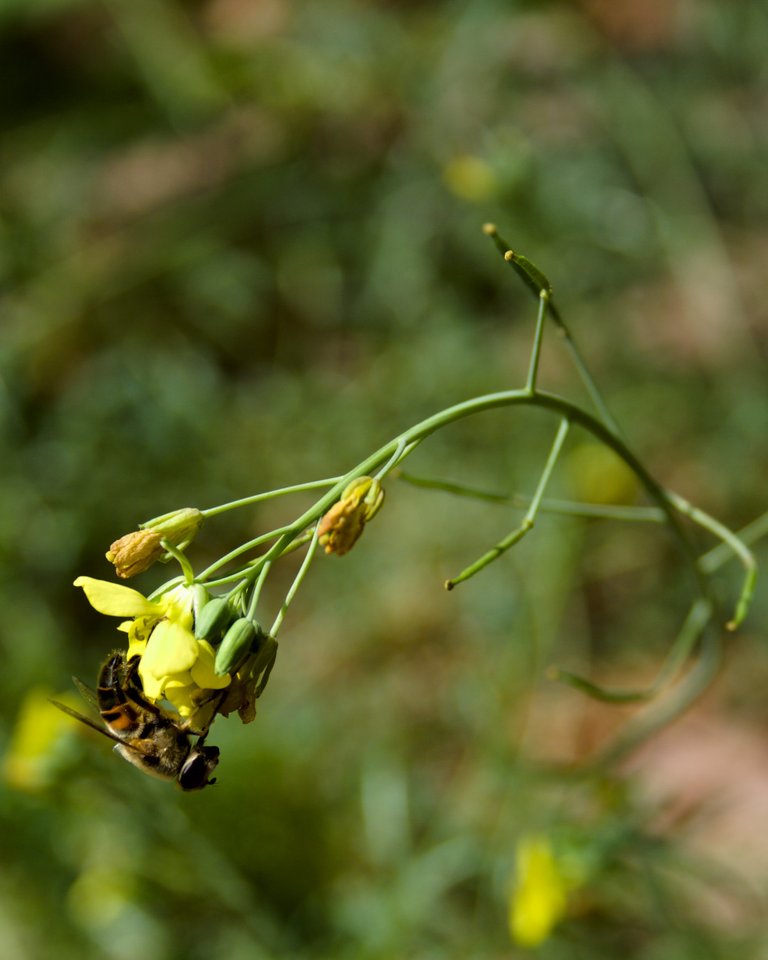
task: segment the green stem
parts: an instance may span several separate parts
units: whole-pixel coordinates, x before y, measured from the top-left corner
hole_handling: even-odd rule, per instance
[[[509,390],[476,397],[445,409],[413,426],[368,456],[345,475],[312,506],[287,527],[263,558],[261,562],[273,562],[295,538],[308,527],[314,524],[338,498],[346,486],[356,477],[373,474],[379,467],[388,461],[405,440],[405,449],[451,423],[482,412],[507,407],[535,407],[547,410],[582,427],[615,452],[634,472],[650,498],[660,508],[690,567],[702,596],[710,597],[710,586],[699,566],[695,550],[680,522],[676,511],[663,488],[649,473],[620,437],[599,420],[576,405],[556,395],[542,391],[531,394],[525,390]],[[245,575],[252,579],[257,576],[257,570]]]
[[[162,539],[161,544],[166,552],[170,554],[180,564],[186,584],[191,584],[195,581],[195,577],[193,569],[188,559],[183,552],[179,550],[176,546],[166,539]]]
[[[272,564],[271,561],[265,563],[261,566],[257,581],[253,589],[246,615],[247,618],[255,622],[257,609],[261,591]]]
[[[226,511],[294,493],[302,492],[330,486],[338,482],[339,477],[334,477],[285,487],[257,494],[202,510],[201,513],[207,518],[217,515]]]
[[[621,428],[609,410],[599,389],[594,381],[572,336],[550,294],[549,307],[549,314],[558,328],[561,337],[581,380],[604,424],[618,436],[622,436]],[[515,271],[535,296],[539,298],[542,290],[541,281],[537,282],[520,264],[511,249],[493,224],[486,224],[483,230],[493,241],[503,258]]]
[[[741,529],[735,533],[735,538],[747,547],[768,534],[768,512],[766,512]],[[713,572],[733,557],[736,552],[730,542],[724,542],[709,551],[701,557],[702,568],[709,573]]]
[[[275,640],[289,606],[292,601],[314,558],[318,543],[319,524],[317,524],[311,535],[311,540],[309,548],[298,572],[284,600],[279,612],[269,632],[270,636]]]
[[[177,576],[164,583],[146,597],[149,601],[154,601],[173,588],[183,583],[187,582],[184,576]]]
[[[689,658],[694,647],[712,614],[711,606],[708,601],[697,599],[692,605],[687,616],[654,681],[646,689],[632,690],[612,690],[602,687],[583,677],[555,667],[548,669],[547,674],[551,680],[565,683],[598,700],[615,703],[646,702],[652,700],[675,680]]]
[[[423,438],[450,423],[478,413],[503,407],[527,406],[545,409],[582,427],[616,453],[634,473],[650,498],[662,512],[692,571],[702,596],[710,596],[710,586],[699,567],[695,549],[681,524],[676,511],[663,489],[626,445],[623,440],[593,416],[571,402],[551,393],[539,391],[532,395],[524,390],[510,390],[477,397],[446,409],[414,426],[403,435],[410,441]],[[370,457],[362,466],[382,459],[394,441]]]
[[[708,618],[703,630],[699,658],[688,673],[673,689],[662,703],[632,719],[625,730],[611,742],[598,758],[596,765],[598,769],[609,769],[653,734],[670,723],[707,689],[716,674],[721,662],[721,640],[710,610],[706,613]]]
[[[539,512],[588,518],[636,522],[664,523],[665,515],[660,509],[653,507],[593,503],[547,498],[543,498],[539,506]],[[418,476],[400,470],[396,475],[397,479],[417,487],[439,490],[460,496],[503,504],[508,504],[521,509],[527,508],[532,498],[521,494],[504,494],[480,489],[449,481]]]
[[[542,289],[539,295],[539,307],[526,385],[526,389],[531,393],[535,392],[537,378],[544,326],[550,295],[547,290]]]
[[[241,581],[240,588],[245,589],[254,580],[254,573],[259,573],[267,555],[263,554],[242,567],[225,576],[212,580],[206,581],[206,587],[213,588],[232,583],[236,581]],[[305,545],[312,537],[312,531],[306,531],[291,542],[281,553],[279,557],[284,557]]]
[[[745,570],[745,574],[741,591],[737,601],[732,619],[726,625],[726,629],[733,632],[742,623],[747,614],[754,591],[757,575],[757,565],[754,555],[735,533],[711,516],[693,505],[683,497],[671,491],[666,491],[670,501],[679,512],[718,537],[737,556]],[[703,561],[699,562],[703,569]]]
[[[507,550],[522,539],[534,526],[535,518],[545,490],[566,438],[570,425],[568,419],[563,419],[560,423],[558,430],[533,498],[521,524],[506,537],[485,554],[455,577],[446,581],[445,586],[447,590],[451,590],[459,583],[469,579],[500,556]]]
[[[401,439],[395,451],[389,460],[377,473],[374,479],[381,481],[386,475],[390,471],[400,462],[406,450],[407,444],[405,440]]]
[[[218,570],[243,554],[249,552],[264,543],[277,538],[293,527],[288,525],[263,534],[239,546],[220,558],[203,571],[197,578],[198,582],[207,582],[211,574]]]

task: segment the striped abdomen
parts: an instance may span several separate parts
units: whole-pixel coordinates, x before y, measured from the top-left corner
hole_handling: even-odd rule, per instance
[[[145,726],[157,719],[157,710],[148,703],[144,697],[136,671],[136,663],[129,664],[122,653],[115,653],[105,662],[100,671],[97,684],[97,702],[102,719],[112,733],[121,738],[131,735],[140,736]]]

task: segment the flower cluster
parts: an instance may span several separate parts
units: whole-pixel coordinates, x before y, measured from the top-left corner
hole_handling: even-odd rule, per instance
[[[194,726],[195,716],[212,691],[222,690],[230,684],[230,674],[218,675],[214,669],[215,652],[208,640],[196,638],[194,631],[194,593],[187,586],[176,586],[156,600],[149,600],[137,591],[125,586],[82,576],[75,581],[76,586],[82,587],[91,605],[102,614],[130,619],[123,622],[118,629],[128,633],[127,659],[140,656],[138,671],[145,695],[153,701],[167,700],[184,719],[189,718]]]

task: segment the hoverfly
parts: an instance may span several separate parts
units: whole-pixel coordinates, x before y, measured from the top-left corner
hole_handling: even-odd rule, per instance
[[[93,704],[99,712],[103,726],[58,701],[51,701],[61,710],[115,742],[114,750],[124,759],[149,775],[166,780],[175,780],[183,791],[197,790],[215,782],[211,775],[219,761],[219,747],[205,745],[206,732],[197,734],[189,728],[189,724],[168,714],[145,698],[137,672],[139,658],[126,659],[124,654],[118,651],[110,655],[99,671],[96,692],[74,677],[74,682],[85,699]],[[191,735],[199,737],[193,745]]]

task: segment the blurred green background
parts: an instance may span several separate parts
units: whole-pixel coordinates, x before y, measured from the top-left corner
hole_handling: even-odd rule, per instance
[[[104,549],[140,521],[180,506],[210,506],[265,489],[342,473],[403,428],[455,401],[524,383],[535,305],[479,229],[487,219],[550,275],[560,304],[628,438],[659,479],[736,528],[766,509],[768,316],[764,291],[768,236],[768,10],[746,0],[467,0],[1,0],[0,5],[0,334],[2,693],[0,744],[6,757],[0,795],[0,957],[79,958],[504,958],[522,955],[507,931],[508,894],[520,837],[545,834],[582,876],[563,921],[537,950],[547,959],[765,957],[768,806],[766,596],[762,586],[715,689],[690,718],[646,747],[628,770],[599,780],[553,771],[553,761],[574,769],[626,719],[627,709],[599,707],[544,677],[551,662],[608,682],[635,684],[651,676],[688,606],[690,585],[663,530],[546,517],[516,550],[449,595],[440,586],[515,524],[507,509],[391,483],[385,507],[351,555],[317,561],[283,626],[278,664],[253,726],[220,720],[213,732],[223,754],[216,788],[188,796],[139,775],[94,736],[71,728],[24,766],[52,721],[44,697],[64,692],[73,673],[89,682],[118,637],[70,585],[77,574],[109,578]],[[531,492],[556,425],[537,411],[491,413],[441,432],[408,461],[411,470],[494,489]],[[611,461],[578,435],[571,438],[553,492],[602,502],[633,495]],[[212,520],[191,552],[198,565],[297,514],[302,497]],[[553,335],[543,354],[543,384],[581,400],[584,396]],[[278,567],[265,599],[274,611],[296,568],[295,558]],[[737,570],[721,574],[723,598],[733,598]],[[135,584],[148,592],[165,574],[159,570]]]

